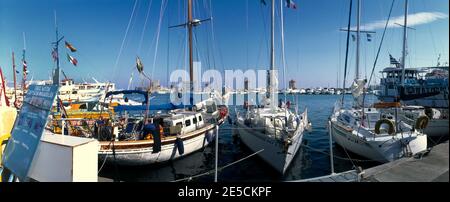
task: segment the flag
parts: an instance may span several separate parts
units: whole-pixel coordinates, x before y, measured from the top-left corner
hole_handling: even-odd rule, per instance
[[[142,62],[138,56],[136,59],[136,66],[139,73],[142,73],[144,69],[144,66]]]
[[[23,61],[23,71],[24,75],[27,74],[28,74],[27,67],[27,63],[24,59]]]
[[[55,62],[58,58],[58,54],[55,48],[54,50],[53,48],[52,53],[52,57]]]
[[[370,43],[372,41],[372,37],[371,34],[367,33],[367,39]]]
[[[355,41],[356,39],[355,35],[352,34],[351,37],[352,35],[352,40]]]
[[[286,0],[286,5],[288,8],[297,9],[297,7],[293,0]]]
[[[75,66],[77,66],[78,61],[73,57],[68,54],[67,53],[67,57],[69,61],[70,62]]]
[[[260,0],[261,4],[265,5],[263,6],[267,5],[266,1],[264,0]]]
[[[390,54],[389,53],[390,59],[390,64],[395,65],[399,65],[400,63]]]
[[[71,52],[75,52],[78,50],[76,48],[71,45],[71,44],[66,41],[65,40],[65,44],[66,48],[68,48]]]

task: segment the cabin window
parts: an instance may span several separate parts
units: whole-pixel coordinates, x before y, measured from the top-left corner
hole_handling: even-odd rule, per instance
[[[77,91],[73,91],[72,94],[77,94]]]
[[[191,120],[186,120],[185,123],[186,127],[190,126],[191,124]]]
[[[183,128],[183,126],[181,122],[176,123],[176,126],[181,126],[179,127]]]
[[[193,124],[197,124],[197,118],[195,116],[193,119]]]
[[[199,116],[198,119],[201,123],[202,120],[202,116]]]

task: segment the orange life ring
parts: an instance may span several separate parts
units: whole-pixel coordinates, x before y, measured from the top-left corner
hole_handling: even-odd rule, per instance
[[[220,117],[223,118],[227,116],[228,114],[228,109],[226,107],[222,107],[220,110]]]

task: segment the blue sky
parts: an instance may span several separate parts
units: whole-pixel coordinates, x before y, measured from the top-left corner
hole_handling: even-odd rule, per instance
[[[84,79],[89,81],[92,76],[101,81],[115,81],[121,88],[126,88],[130,75],[134,71],[135,79],[134,85],[140,85],[140,80],[134,67],[136,55],[142,57],[147,75],[165,84],[170,72],[177,68],[183,68],[185,63],[185,30],[181,28],[168,29],[168,25],[176,25],[185,22],[185,1],[171,1],[161,6],[162,0],[138,0],[134,8],[136,0],[0,0],[0,64],[7,78],[12,81],[11,51],[16,52],[16,63],[20,63],[21,54],[23,47],[23,32],[26,37],[26,52],[30,75],[34,79],[48,79],[54,64],[51,57],[51,42],[55,40],[55,29],[54,10],[57,15],[57,23],[61,34],[79,50],[70,54],[80,61],[77,67],[72,66],[66,59],[67,49],[61,46],[61,66],[68,76],[80,81]],[[337,79],[342,77],[345,48],[345,33],[337,31],[346,25],[349,0],[296,0],[297,10],[285,9],[285,39],[287,67],[286,79],[295,79],[299,87],[336,86]],[[212,13],[213,21],[204,23],[196,29],[196,59],[202,61],[202,69],[267,69],[269,61],[268,43],[269,35],[269,6],[262,6],[259,0],[194,0],[194,17],[201,19],[208,18]],[[407,65],[412,67],[436,65],[439,53],[442,63],[449,61],[448,45],[449,41],[448,0],[410,0],[409,12],[415,29],[409,32]],[[362,37],[361,66],[362,75],[365,76],[371,69],[383,29],[373,23],[387,18],[391,0],[363,0],[361,24],[377,32],[370,43],[366,41],[366,36]],[[386,38],[377,67],[377,72],[389,64],[389,53],[400,59],[402,29],[394,26],[387,30]],[[392,16],[395,18],[403,15],[403,0],[396,0]],[[352,41],[350,52],[350,75],[354,74],[355,45]],[[161,8],[164,10],[159,40],[156,40]],[[280,59],[279,34],[277,31],[277,67],[281,66]],[[126,37],[125,35],[133,9],[135,9]],[[156,41],[159,41],[157,51],[155,62]],[[148,10],[149,12],[147,23],[144,27]]]

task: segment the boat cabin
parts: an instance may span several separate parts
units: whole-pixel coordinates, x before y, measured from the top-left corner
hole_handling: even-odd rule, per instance
[[[398,68],[388,67],[381,71],[382,75],[382,78],[380,83],[381,85],[385,84],[389,85],[393,90],[394,86],[394,85],[398,85],[401,84],[402,74],[402,68]],[[422,81],[422,77],[420,74],[425,72],[417,69],[411,68],[406,68],[405,71],[405,84],[412,84],[419,83],[421,79]]]
[[[175,130],[177,130],[172,127],[179,127],[179,128],[182,132],[186,133],[191,132],[203,127],[205,125],[204,118],[201,113],[185,111],[179,113],[175,113],[171,116],[167,117],[163,119],[164,127],[168,127]],[[173,131],[169,132],[172,133]]]

